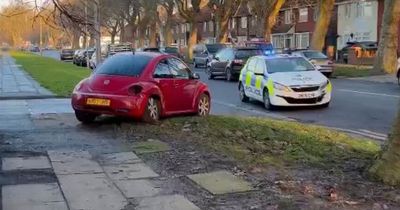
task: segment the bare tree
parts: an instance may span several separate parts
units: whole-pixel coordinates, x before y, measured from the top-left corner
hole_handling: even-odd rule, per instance
[[[334,7],[335,7],[335,0],[321,0],[318,4],[319,9],[319,13],[317,22],[315,27],[314,30],[311,42],[311,48],[315,50],[322,51],[322,50],[325,45],[325,41],[328,30],[332,15]]]
[[[161,0],[160,5],[162,6],[163,10],[161,10],[159,14],[162,21],[160,22],[164,22],[164,33],[163,35],[165,39],[165,45],[167,46],[171,45],[173,41],[172,26],[172,18],[174,10],[175,4],[174,5],[174,0]]]
[[[382,150],[381,154],[369,171],[371,175],[387,184],[400,186],[400,105],[399,103],[398,115],[393,127],[392,132],[387,143]],[[381,42],[379,45],[377,63],[374,68],[389,68],[386,70],[391,70],[395,62],[397,45],[398,27],[400,20],[400,2],[397,0],[386,0],[385,3],[383,25],[381,32]],[[383,63],[390,63],[388,64],[382,64],[384,58],[386,58]]]
[[[191,27],[188,43],[188,51],[189,59],[193,59],[193,49],[195,45],[197,42],[198,36],[197,38],[198,32],[197,26],[198,18],[200,15],[200,11],[202,4],[204,5],[205,2],[201,0],[192,0],[190,6],[188,0],[175,0],[179,13],[179,15],[189,23]]]
[[[229,21],[231,17],[232,17],[239,7],[243,0],[210,0],[208,4],[209,4],[209,6],[213,11],[216,17],[216,20],[218,27],[219,30],[217,34],[217,40],[219,43],[223,43],[227,42],[228,36],[228,31]]]
[[[376,58],[374,64],[374,71],[377,72],[396,73],[397,58],[398,40],[399,33],[398,32],[398,23],[400,19],[400,1],[396,0],[386,0],[385,3],[382,26],[381,29],[379,46]]]

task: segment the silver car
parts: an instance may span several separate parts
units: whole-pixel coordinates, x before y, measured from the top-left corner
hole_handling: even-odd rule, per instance
[[[326,76],[329,77],[331,76],[334,70],[334,64],[327,56],[322,53],[318,51],[312,50],[302,50],[304,51],[300,51],[292,52],[293,55],[298,55],[304,57],[310,61],[318,70]]]

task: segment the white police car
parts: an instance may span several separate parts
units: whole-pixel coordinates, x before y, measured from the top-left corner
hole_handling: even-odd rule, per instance
[[[265,108],[270,109],[276,106],[321,106],[328,107],[331,99],[332,86],[329,80],[321,73],[311,63],[301,56],[283,55],[273,55],[271,56],[259,56],[251,57],[241,71],[239,81],[239,87],[240,97],[243,102],[247,102],[251,98],[265,103]]]

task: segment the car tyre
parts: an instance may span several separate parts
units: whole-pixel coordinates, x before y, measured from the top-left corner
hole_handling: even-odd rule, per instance
[[[93,122],[98,116],[97,114],[90,113],[82,111],[75,110],[75,115],[78,121],[82,122],[84,124],[88,124]]]
[[[240,100],[243,102],[247,102],[249,101],[249,97],[247,96],[246,95],[245,90],[243,84],[240,84],[239,88],[239,92]]]
[[[230,68],[227,68],[226,70],[225,77],[226,75],[226,80],[229,81],[233,81],[233,76]]]
[[[274,108],[275,107],[271,104],[270,99],[269,93],[268,89],[264,89],[263,93],[263,97],[264,107],[268,110],[273,110]]]
[[[400,85],[400,70],[399,68],[397,75],[398,85]]]
[[[147,103],[143,117],[143,120],[144,122],[153,124],[158,122],[160,118],[160,113],[161,108],[160,101],[157,99],[153,97],[150,97],[147,102]]]
[[[205,95],[204,93],[200,95],[198,102],[197,111],[197,115],[203,117],[208,116],[210,112],[210,98],[206,93]]]
[[[213,80],[214,79],[214,75],[213,75],[211,66],[207,66],[206,69],[206,73],[208,77],[209,80]]]

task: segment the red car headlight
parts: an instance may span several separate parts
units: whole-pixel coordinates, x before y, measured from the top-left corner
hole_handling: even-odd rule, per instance
[[[132,95],[138,95],[142,92],[143,88],[142,86],[138,85],[135,85],[131,86],[128,90],[129,94]]]

